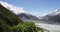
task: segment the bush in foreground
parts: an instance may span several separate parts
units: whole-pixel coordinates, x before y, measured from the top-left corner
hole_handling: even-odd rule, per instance
[[[11,31],[18,32],[38,32],[38,30],[34,23],[32,22],[26,22],[24,23],[19,23],[18,25],[14,26],[13,26]]]

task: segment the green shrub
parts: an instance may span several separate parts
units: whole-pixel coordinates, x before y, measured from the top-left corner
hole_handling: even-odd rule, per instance
[[[19,23],[18,25],[14,26],[13,26],[11,31],[16,32],[38,32],[38,30],[34,23],[32,22],[25,22],[23,23]]]

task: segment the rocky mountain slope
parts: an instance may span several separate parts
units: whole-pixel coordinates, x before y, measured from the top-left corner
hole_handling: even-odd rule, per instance
[[[18,17],[22,19],[23,21],[28,20],[39,20],[37,17],[30,14],[24,13],[20,13],[22,14],[18,14]]]
[[[49,14],[43,17],[44,21],[50,24],[59,24],[60,22],[60,9],[58,9]]]

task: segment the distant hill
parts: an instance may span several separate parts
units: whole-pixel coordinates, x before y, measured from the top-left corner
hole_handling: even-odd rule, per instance
[[[1,32],[9,28],[9,26],[13,26],[18,24],[19,23],[23,21],[20,19],[13,13],[9,10],[4,7],[0,4],[0,32]]]
[[[18,17],[22,19],[24,21],[30,21],[39,20],[36,16],[26,13],[20,13],[22,14],[18,14]]]

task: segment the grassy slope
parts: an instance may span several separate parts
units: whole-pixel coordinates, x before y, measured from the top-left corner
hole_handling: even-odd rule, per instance
[[[16,25],[21,22],[23,21],[21,20],[13,13],[9,10],[4,7],[0,4],[0,32],[1,32],[7,29],[11,26]]]

